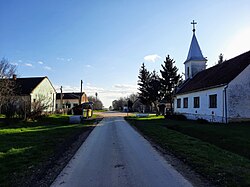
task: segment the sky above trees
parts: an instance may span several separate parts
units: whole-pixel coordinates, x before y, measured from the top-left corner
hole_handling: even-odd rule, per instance
[[[226,60],[249,50],[250,36],[250,0],[220,0],[201,1],[195,0],[188,1],[144,0],[123,0],[119,1],[111,0],[103,1],[99,0],[93,1],[76,0],[72,1],[62,0],[0,0],[0,58],[6,58],[13,64],[17,65],[18,75],[22,77],[39,76],[48,76],[57,90],[62,85],[64,91],[80,91],[80,80],[84,81],[83,89],[89,95],[93,95],[97,92],[105,107],[109,107],[114,99],[125,96],[137,91],[137,78],[140,66],[143,62],[150,71],[154,70],[158,71],[168,53],[175,61],[180,74],[185,71],[183,63],[186,59],[192,36],[192,28],[191,21],[194,20],[198,23],[196,27],[196,35],[204,56],[208,58],[208,68],[217,63],[219,54],[223,54]]]

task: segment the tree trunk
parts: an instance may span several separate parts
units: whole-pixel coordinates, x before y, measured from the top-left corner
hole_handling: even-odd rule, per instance
[[[156,110],[156,114],[158,117],[159,113],[159,109],[157,103],[153,102],[154,105]]]

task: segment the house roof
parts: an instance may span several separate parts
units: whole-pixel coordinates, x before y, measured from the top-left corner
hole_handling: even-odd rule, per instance
[[[17,94],[26,95],[31,93],[45,78],[48,78],[46,77],[33,77],[29,78],[18,78],[14,81],[16,81],[17,88],[16,89]]]
[[[190,46],[187,58],[185,62],[184,63],[184,64],[189,61],[193,60],[198,61],[203,61],[205,60],[206,62],[206,58],[203,57],[200,47],[196,38],[195,33],[193,33],[193,35]]]
[[[197,91],[205,89],[208,89],[212,87],[216,87],[220,85],[224,85],[229,83],[230,82],[244,70],[250,63],[250,51],[247,52],[242,54],[224,62],[221,64],[216,65],[208,69],[202,71],[198,73],[191,79],[187,79],[177,90],[176,94],[180,94],[190,92]]]
[[[74,93],[63,93],[63,99],[79,99],[81,95],[81,94],[80,92],[75,92],[77,93],[72,92]],[[61,97],[61,93],[57,93],[56,95],[56,99],[60,99]],[[86,93],[83,92],[82,94],[84,94]]]

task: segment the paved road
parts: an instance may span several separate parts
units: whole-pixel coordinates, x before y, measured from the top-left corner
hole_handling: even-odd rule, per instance
[[[128,186],[141,186],[156,187],[160,186],[169,187],[193,186],[185,179],[157,153],[157,151],[141,136],[121,117],[105,117],[92,132],[80,148],[76,154],[53,183],[52,186],[72,187],[89,186],[99,186],[110,187],[115,186],[119,187]]]

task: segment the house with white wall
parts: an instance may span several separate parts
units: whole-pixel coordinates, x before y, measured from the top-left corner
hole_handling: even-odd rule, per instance
[[[36,102],[38,101],[46,105],[47,107],[44,112],[53,112],[55,111],[56,97],[56,91],[53,86],[48,77],[35,77],[21,78],[17,78],[14,74],[13,79],[14,83],[15,81],[16,91],[16,97],[17,103],[22,104],[20,103],[24,102],[29,106],[31,111],[32,111],[32,105]]]
[[[250,51],[242,54],[224,62],[216,65],[210,68],[206,69],[206,65],[207,59],[203,57],[202,53],[195,34],[195,29],[193,29],[193,35],[187,59],[184,63],[185,67],[185,82],[177,88],[174,100],[174,109],[175,113],[181,114],[185,115],[188,119],[205,119],[211,122],[219,122],[226,123],[230,122],[250,120]]]
[[[88,100],[87,96],[85,92],[82,93],[78,92],[72,92],[70,93],[57,93],[56,96],[56,109],[69,109],[74,107],[80,104],[80,102],[83,103],[88,102]]]

